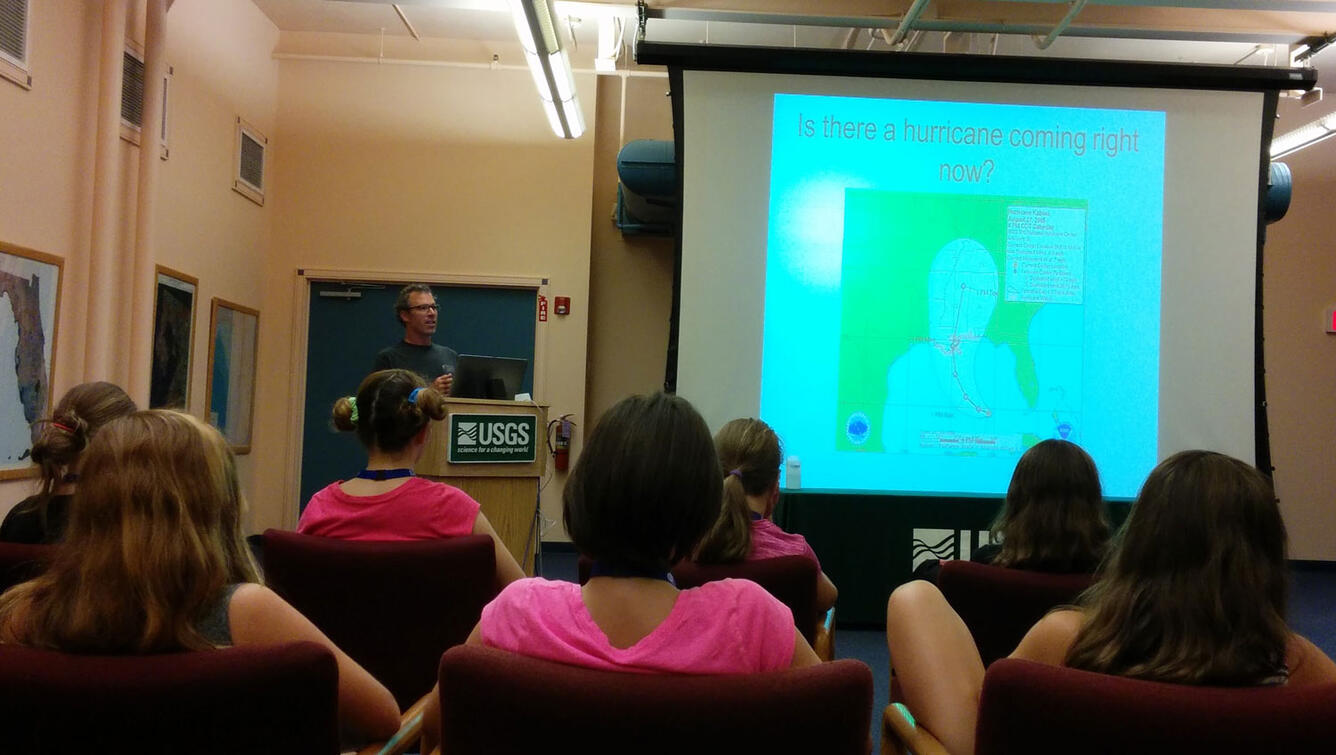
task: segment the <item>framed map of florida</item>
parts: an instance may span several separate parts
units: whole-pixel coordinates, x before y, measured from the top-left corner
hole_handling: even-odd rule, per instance
[[[50,404],[63,260],[58,257],[0,242],[0,479],[35,476],[38,468],[31,461],[32,425],[47,413]]]

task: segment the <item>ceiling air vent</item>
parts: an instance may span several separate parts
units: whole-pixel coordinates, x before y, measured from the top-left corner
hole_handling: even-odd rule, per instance
[[[0,75],[26,88],[31,88],[31,77],[28,70],[29,0],[0,0]]]
[[[233,184],[235,190],[258,204],[263,205],[264,195],[264,173],[267,144],[267,138],[257,130],[238,117],[236,137],[236,173]]]

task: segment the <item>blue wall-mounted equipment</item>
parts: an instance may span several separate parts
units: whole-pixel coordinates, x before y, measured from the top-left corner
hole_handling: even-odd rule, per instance
[[[671,237],[675,232],[678,213],[677,200],[678,192],[673,142],[661,140],[635,140],[628,143],[620,150],[617,160],[617,167],[619,179],[618,196],[613,218],[615,224],[625,234],[665,235]]]
[[[1264,204],[1264,217],[1267,224],[1276,222],[1285,216],[1290,206],[1292,195],[1292,176],[1289,168],[1285,163],[1273,162],[1269,164],[1268,183]]]

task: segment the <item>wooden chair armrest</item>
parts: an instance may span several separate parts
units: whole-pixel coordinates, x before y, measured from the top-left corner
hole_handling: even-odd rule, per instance
[[[830,607],[816,629],[813,646],[813,650],[821,661],[826,662],[834,660],[835,607]]]
[[[916,724],[909,712],[902,704],[893,703],[884,708],[881,755],[906,755],[911,752],[915,755],[949,755],[943,745],[929,732]]]
[[[399,731],[386,741],[370,743],[357,751],[357,755],[400,755],[416,748],[421,738],[424,708],[433,695],[434,689],[422,697],[401,714]]]

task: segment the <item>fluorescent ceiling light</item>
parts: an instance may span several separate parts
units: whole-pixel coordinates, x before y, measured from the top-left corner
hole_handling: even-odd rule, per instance
[[[1312,145],[1329,137],[1336,133],[1336,112],[1321,117],[1307,124],[1272,139],[1270,150],[1270,157],[1274,160],[1285,156]]]
[[[510,0],[512,19],[528,65],[554,133],[560,137],[570,139],[578,138],[584,131],[585,126],[575,89],[575,82],[567,53],[561,44],[555,13],[550,0]]]

